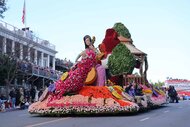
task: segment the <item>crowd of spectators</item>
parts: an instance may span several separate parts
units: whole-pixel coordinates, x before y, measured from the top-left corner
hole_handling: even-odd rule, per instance
[[[0,65],[5,60],[3,56],[4,55],[6,57],[8,56],[10,60],[11,61],[15,63],[16,63],[17,69],[20,71],[27,73],[29,73],[41,76],[47,77],[55,80],[59,78],[62,73],[70,69],[71,66],[73,66],[73,63],[69,60],[68,60],[65,58],[64,60],[57,58],[56,59],[55,63],[55,69],[52,68],[53,67],[43,67],[36,64],[27,60],[20,60],[20,59],[9,56],[7,54],[3,54],[2,57],[0,59]],[[55,70],[57,68],[59,69]]]
[[[69,69],[73,64],[69,59],[67,62],[66,58],[63,60],[56,58],[55,66],[58,66],[62,68],[63,69],[55,70],[51,68],[53,67],[42,67],[38,65],[31,62],[28,62],[23,60],[21,61],[22,60],[17,61],[18,65],[18,69],[23,72],[30,73],[46,77],[50,78],[55,80],[58,79],[63,72],[69,70]]]
[[[38,65],[31,63],[33,62],[21,61],[16,62],[18,63],[18,70],[22,71],[23,72],[30,73],[41,76],[47,77],[55,80],[58,79],[63,72],[61,71],[55,70],[51,68],[53,67],[42,67]]]
[[[73,66],[73,64],[69,59],[68,61],[65,57],[64,61],[63,59],[56,58],[55,65],[58,66],[68,69],[72,66]]]
[[[27,108],[30,104],[39,100],[39,98],[41,95],[44,89],[37,90],[37,87],[36,86],[32,86],[29,90],[29,88],[17,87],[12,87],[9,93],[9,96],[7,97],[2,93],[0,93],[0,111],[5,111],[11,109],[23,109]]]

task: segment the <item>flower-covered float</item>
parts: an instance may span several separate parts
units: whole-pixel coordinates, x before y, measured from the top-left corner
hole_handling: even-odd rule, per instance
[[[146,75],[147,67],[146,65],[147,59],[140,54],[135,54],[131,48],[136,49],[132,42],[131,36],[127,28],[121,23],[116,23],[113,28],[106,29],[105,37],[102,42],[99,46],[99,52],[96,52],[90,49],[85,49],[84,53],[85,53],[84,57],[73,66],[69,71],[64,73],[59,80],[56,81],[47,88],[40,97],[39,101],[34,103],[30,105],[28,110],[30,114],[51,115],[57,115],[80,114],[105,114],[137,112],[141,108],[147,108],[154,105],[159,105],[164,104],[166,100],[164,92],[147,85]],[[125,87],[129,85],[132,80],[135,85],[140,88],[142,93],[141,95],[136,95],[132,96],[126,92]],[[140,68],[140,72],[143,76],[139,77],[142,81],[137,81],[132,72],[135,67]],[[145,70],[143,74],[142,70],[142,66],[145,61]],[[89,42],[93,41],[88,36]],[[88,44],[85,41],[86,37],[84,40],[85,44]],[[141,61],[138,59],[143,58]]]

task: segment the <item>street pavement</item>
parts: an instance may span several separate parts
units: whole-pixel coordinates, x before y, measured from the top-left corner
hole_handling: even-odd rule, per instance
[[[190,113],[190,100],[185,100],[187,101],[180,101],[180,103],[171,103],[156,109],[147,111],[132,115],[112,116],[85,116],[81,117],[77,116],[63,117],[43,117],[36,115],[32,115],[27,112],[27,110],[17,110],[0,113],[0,127],[190,127],[190,119],[189,121]]]

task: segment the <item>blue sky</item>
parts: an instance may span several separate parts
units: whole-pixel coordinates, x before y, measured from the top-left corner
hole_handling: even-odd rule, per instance
[[[148,54],[149,69],[148,70],[148,79],[152,81],[164,81],[168,77],[183,79],[190,79],[190,71],[189,73],[190,60],[188,56],[190,53],[190,38],[190,7],[189,9],[190,1],[188,0],[140,0],[111,0],[107,1],[99,0],[55,0],[57,1],[49,0],[26,0],[26,25],[38,36],[43,39],[48,40],[55,45],[58,52],[57,57],[62,59],[66,58],[74,61],[78,53],[80,53],[84,48],[82,37],[87,34],[92,36],[96,36],[95,46],[101,43],[105,35],[106,28],[110,28],[117,22],[122,22],[129,30],[132,36],[132,38],[136,47]],[[9,10],[4,14],[5,18],[3,20],[19,28],[25,27],[24,26],[21,19],[24,0],[8,0],[8,4]]]

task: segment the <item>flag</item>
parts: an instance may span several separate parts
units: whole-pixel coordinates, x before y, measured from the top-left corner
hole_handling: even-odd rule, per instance
[[[25,24],[25,15],[26,11],[25,6],[25,0],[24,0],[23,11],[22,19],[22,23]]]

